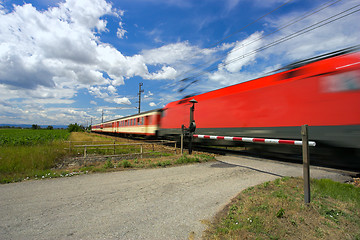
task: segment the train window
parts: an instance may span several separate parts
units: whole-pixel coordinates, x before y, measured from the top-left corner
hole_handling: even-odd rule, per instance
[[[151,125],[152,123],[152,116],[148,116],[148,124]]]

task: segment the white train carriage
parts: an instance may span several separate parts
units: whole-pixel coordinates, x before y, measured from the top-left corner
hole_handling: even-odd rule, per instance
[[[134,135],[155,136],[157,133],[160,125],[161,117],[161,109],[157,109],[142,113],[113,120],[104,123],[98,124],[92,126],[92,132],[111,133],[123,135]]]

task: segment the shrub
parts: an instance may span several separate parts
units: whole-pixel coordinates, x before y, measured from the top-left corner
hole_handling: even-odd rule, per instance
[[[112,163],[110,159],[108,159],[105,163],[103,167],[107,169],[108,168],[114,168],[114,164]]]
[[[122,166],[125,168],[129,168],[132,167],[131,163],[129,161],[125,160],[122,162]]]

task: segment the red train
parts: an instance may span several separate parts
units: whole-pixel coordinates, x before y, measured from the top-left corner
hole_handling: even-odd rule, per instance
[[[288,69],[282,72],[187,98],[167,104],[164,108],[132,116],[131,119],[154,114],[156,119],[151,126],[151,132],[137,131],[132,131],[133,134],[151,134],[164,138],[180,136],[182,125],[189,126],[190,102],[193,98],[198,102],[195,106],[194,118],[196,123],[196,134],[230,136],[293,139],[300,139],[300,125],[309,124],[309,139],[317,142],[317,149],[324,149],[331,154],[334,149],[342,149],[354,153],[356,164],[359,165],[360,151],[360,52],[353,48],[339,51],[303,61],[290,65]],[[123,133],[128,133],[128,128],[116,125],[116,121],[123,121],[119,119],[104,124],[100,131]],[[99,125],[93,125],[93,131],[99,131]],[[143,124],[136,127],[142,128]],[[106,127],[110,123],[114,125]]]

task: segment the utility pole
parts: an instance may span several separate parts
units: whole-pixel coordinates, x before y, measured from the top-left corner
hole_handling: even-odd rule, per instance
[[[143,86],[143,83],[139,83],[139,94],[138,92],[139,100],[138,113],[140,113],[141,109],[141,93],[142,93],[145,91],[140,88]]]
[[[102,122],[103,124],[103,120],[104,112],[102,108],[102,110]]]

